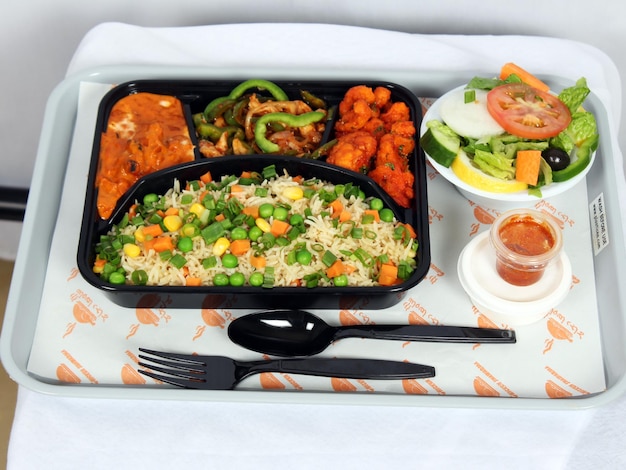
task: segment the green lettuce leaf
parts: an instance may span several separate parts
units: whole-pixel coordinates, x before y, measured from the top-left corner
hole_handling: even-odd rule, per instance
[[[515,159],[507,158],[503,153],[494,153],[485,151],[478,149],[474,155],[473,162],[484,172],[495,177],[506,180],[512,180],[515,176],[515,170],[513,164]]]

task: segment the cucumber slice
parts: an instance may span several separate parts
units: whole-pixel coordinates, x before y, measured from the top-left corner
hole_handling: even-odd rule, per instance
[[[459,136],[451,129],[439,121],[434,120],[427,123],[427,130],[420,139],[420,144],[425,153],[429,155],[434,160],[441,165],[447,168],[451,165],[459,152],[461,147],[461,141]]]

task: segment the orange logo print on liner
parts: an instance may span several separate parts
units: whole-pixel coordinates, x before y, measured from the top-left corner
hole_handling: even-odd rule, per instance
[[[553,398],[564,398],[572,396],[573,394],[557,384],[551,380],[547,380],[545,384],[545,390],[548,397]]]
[[[546,322],[546,327],[549,333],[550,337],[545,340],[543,354],[545,354],[551,350],[555,344],[555,340],[558,342],[573,343],[576,338],[583,341],[584,332],[571,322],[566,320],[566,317],[553,308],[549,313],[550,316]]]
[[[406,394],[418,394],[423,395],[428,394],[428,390],[423,386],[415,379],[402,379],[402,386]]]
[[[72,315],[75,321],[68,323],[63,338],[64,338],[71,334],[76,328],[80,324],[95,326],[99,318],[104,322],[108,317],[93,301],[86,293],[80,290],[77,290],[70,295],[70,299],[73,303],[72,310]]]
[[[496,389],[486,382],[482,377],[476,376],[473,382],[474,389],[478,395],[483,396],[500,396],[500,393]]]
[[[276,375],[270,372],[264,372],[259,374],[259,378],[260,384],[263,389],[272,389],[274,390],[281,389],[281,390],[286,388],[284,384],[276,377]]]
[[[343,378],[339,378],[333,377],[331,380],[331,385],[333,390],[339,392],[355,392],[358,388],[347,379]]]
[[[120,373],[123,384],[134,385],[138,385],[145,384],[146,382],[145,378],[140,374],[137,371],[131,364],[125,363],[121,369],[121,373]]]
[[[66,364],[62,363],[57,367],[56,371],[56,375],[59,380],[63,382],[70,383],[81,383],[81,380]]]
[[[155,294],[146,294],[138,301],[135,310],[136,319],[140,322],[137,324],[132,324],[126,337],[127,339],[135,335],[139,329],[141,325],[150,325],[158,327],[162,318],[167,323],[171,317],[166,312],[162,307],[166,307],[169,302],[163,301],[159,295]],[[157,308],[160,314],[155,313],[154,308]]]

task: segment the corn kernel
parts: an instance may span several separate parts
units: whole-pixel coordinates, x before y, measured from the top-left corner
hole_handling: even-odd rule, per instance
[[[271,228],[271,227],[268,221],[262,218],[257,218],[255,221],[256,226],[260,229],[265,233],[266,233],[270,232]]]
[[[200,217],[205,210],[205,208],[202,204],[198,203],[194,203],[190,208],[190,212],[195,214],[198,217]]]
[[[284,189],[282,195],[287,198],[294,201],[301,199],[304,195],[302,188],[301,188],[297,186],[292,186]]]
[[[216,256],[222,256],[230,246],[230,243],[228,239],[224,237],[220,237],[214,244],[213,249],[213,254]]]
[[[141,252],[141,249],[136,245],[132,243],[127,243],[123,245],[123,250],[126,255],[132,258],[139,256]]]
[[[163,224],[169,232],[174,232],[178,230],[182,227],[183,223],[182,218],[178,215],[167,215],[163,220]]]
[[[145,242],[146,238],[146,236],[143,230],[143,226],[139,226],[134,233],[134,237],[137,242],[141,243]]]

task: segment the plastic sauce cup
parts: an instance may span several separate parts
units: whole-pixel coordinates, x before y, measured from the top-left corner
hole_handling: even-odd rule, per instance
[[[562,247],[562,233],[554,218],[548,214],[531,209],[514,209],[502,213],[494,222],[490,230],[490,242],[495,250],[496,258],[496,269],[501,278],[512,285],[525,286],[532,285],[541,279],[548,264],[560,254]]]

